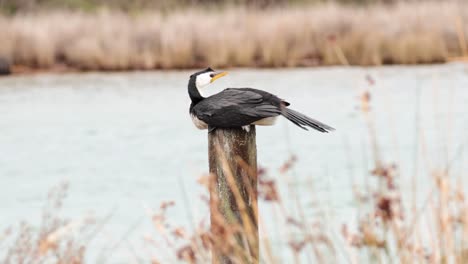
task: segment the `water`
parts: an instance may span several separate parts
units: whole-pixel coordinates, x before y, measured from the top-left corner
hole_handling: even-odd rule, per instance
[[[141,247],[144,235],[156,236],[149,214],[164,201],[173,200],[177,205],[169,211],[168,218],[177,224],[188,226],[190,219],[208,219],[206,207],[199,197],[206,192],[197,183],[197,178],[207,172],[207,132],[195,129],[188,114],[189,98],[185,89],[190,71],[138,73],[46,74],[0,78],[0,205],[2,212],[0,219],[0,231],[23,220],[38,224],[49,190],[61,182],[69,182],[70,188],[62,214],[73,220],[90,214],[100,221],[111,215],[95,240],[88,259],[100,258],[112,263],[135,259],[131,250],[136,249],[142,257],[151,256],[147,251],[158,252],[147,245]],[[339,233],[340,223],[352,223],[355,215],[352,185],[363,186],[367,173],[372,167],[373,158],[367,125],[359,108],[359,96],[365,90],[370,90],[372,111],[383,160],[399,163],[403,192],[410,193],[415,160],[419,162],[419,174],[424,175],[424,164],[429,163],[433,167],[450,161],[457,170],[463,171],[466,159],[462,149],[467,144],[468,112],[468,71],[465,65],[450,64],[437,66],[411,67],[295,69],[289,70],[235,70],[206,89],[209,94],[227,87],[254,87],[270,91],[289,101],[292,107],[336,128],[336,132],[329,134],[304,131],[282,119],[275,127],[260,127],[257,131],[258,163],[269,170],[271,176],[279,181],[284,199],[294,215],[294,197],[297,192],[307,216],[314,217],[317,211],[310,208],[313,201],[318,201],[335,224],[332,231]],[[293,154],[299,158],[293,169],[284,175],[277,170]],[[415,154],[421,143],[415,139],[424,132],[427,157],[424,161]],[[267,220],[272,213],[268,204],[260,203],[261,213]],[[429,187],[428,178],[416,178],[416,184],[422,189]],[[368,75],[376,82],[371,85]],[[111,252],[100,249],[113,248]]]

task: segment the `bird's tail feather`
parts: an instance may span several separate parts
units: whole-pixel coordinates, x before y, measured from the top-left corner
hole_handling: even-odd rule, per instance
[[[284,108],[282,112],[282,115],[295,124],[303,129],[308,130],[307,127],[309,127],[324,133],[327,133],[331,131],[334,131],[335,129],[329,126],[311,118],[294,110],[288,108]]]

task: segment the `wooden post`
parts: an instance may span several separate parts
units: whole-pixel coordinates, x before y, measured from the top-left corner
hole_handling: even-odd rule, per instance
[[[232,129],[217,129],[209,134],[208,138],[209,144],[209,163],[210,173],[215,176],[210,187],[210,206],[211,226],[214,242],[212,255],[213,259],[212,263],[258,263],[259,257],[258,220],[257,195],[257,174],[255,126],[251,125],[248,132],[240,128]],[[240,226],[241,232],[230,232]],[[229,245],[229,241],[235,241],[235,246]]]

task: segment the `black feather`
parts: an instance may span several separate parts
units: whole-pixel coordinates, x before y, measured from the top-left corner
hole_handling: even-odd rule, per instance
[[[281,104],[282,100],[273,95],[266,92],[250,88],[228,88],[219,93],[209,97],[199,102],[191,108],[191,112],[201,120],[209,125],[222,128],[239,127],[247,125],[264,118],[277,116],[281,114]]]
[[[300,127],[306,130],[307,130],[306,126],[310,127],[321,132],[326,133],[336,130],[334,128],[327,125],[298,112],[294,110],[288,108],[284,108],[283,112],[282,110],[282,115],[295,124]]]

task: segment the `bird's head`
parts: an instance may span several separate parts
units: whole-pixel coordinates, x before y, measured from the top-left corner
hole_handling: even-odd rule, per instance
[[[195,73],[190,76],[190,82],[193,82],[198,90],[210,84],[216,80],[228,74],[226,73],[228,72],[217,72],[210,68],[208,68],[201,71]]]

